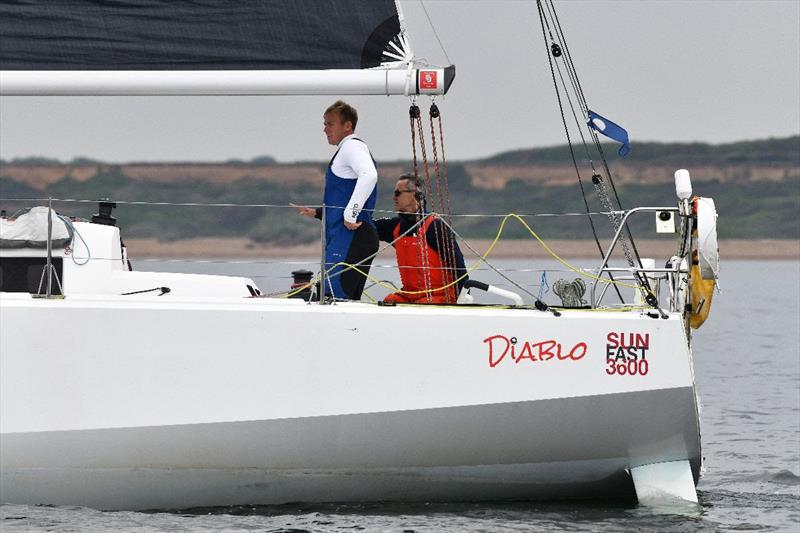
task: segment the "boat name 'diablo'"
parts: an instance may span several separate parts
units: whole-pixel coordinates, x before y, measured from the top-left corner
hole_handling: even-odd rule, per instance
[[[520,341],[516,336],[509,337],[500,334],[487,337],[482,341],[488,345],[488,361],[490,367],[494,368],[509,355],[516,365],[524,360],[534,361],[578,361],[586,355],[589,346],[584,342],[579,342],[567,351],[562,344],[552,339],[535,342],[527,341]]]

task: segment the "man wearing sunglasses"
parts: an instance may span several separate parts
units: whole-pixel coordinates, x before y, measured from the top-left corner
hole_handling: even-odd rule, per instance
[[[387,296],[383,301],[396,303],[439,304],[454,303],[466,279],[466,270],[462,253],[451,229],[436,217],[425,213],[425,196],[415,177],[410,174],[402,174],[395,185],[393,201],[397,217],[374,220],[380,240],[392,243],[395,249],[403,289]]]

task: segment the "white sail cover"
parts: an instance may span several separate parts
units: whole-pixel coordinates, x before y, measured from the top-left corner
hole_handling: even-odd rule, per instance
[[[0,218],[0,248],[46,248],[48,232],[48,207],[35,207],[13,219]],[[72,240],[73,230],[52,210],[51,215],[52,224],[51,235],[53,247],[59,247],[67,244]]]

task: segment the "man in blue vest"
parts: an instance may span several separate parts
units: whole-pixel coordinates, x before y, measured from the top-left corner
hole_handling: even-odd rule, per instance
[[[324,116],[324,130],[328,143],[338,147],[326,170],[324,194],[325,216],[325,252],[326,272],[325,293],[339,299],[359,300],[362,294],[366,279],[361,273],[336,263],[359,264],[358,268],[365,272],[369,271],[373,259],[364,260],[377,252],[379,240],[372,217],[377,195],[377,171],[374,161],[366,144],[354,134],[358,119],[356,109],[340,100],[326,109]],[[295,206],[301,215],[322,219],[322,208]]]

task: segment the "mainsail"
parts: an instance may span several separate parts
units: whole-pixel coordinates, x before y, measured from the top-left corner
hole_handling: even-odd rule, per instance
[[[115,0],[71,0],[67,2],[42,3],[35,0],[0,0],[0,95],[49,94],[444,94],[452,81],[455,68],[418,68],[394,0],[296,0],[291,2],[272,0],[227,1],[213,0],[142,0],[134,3]]]

